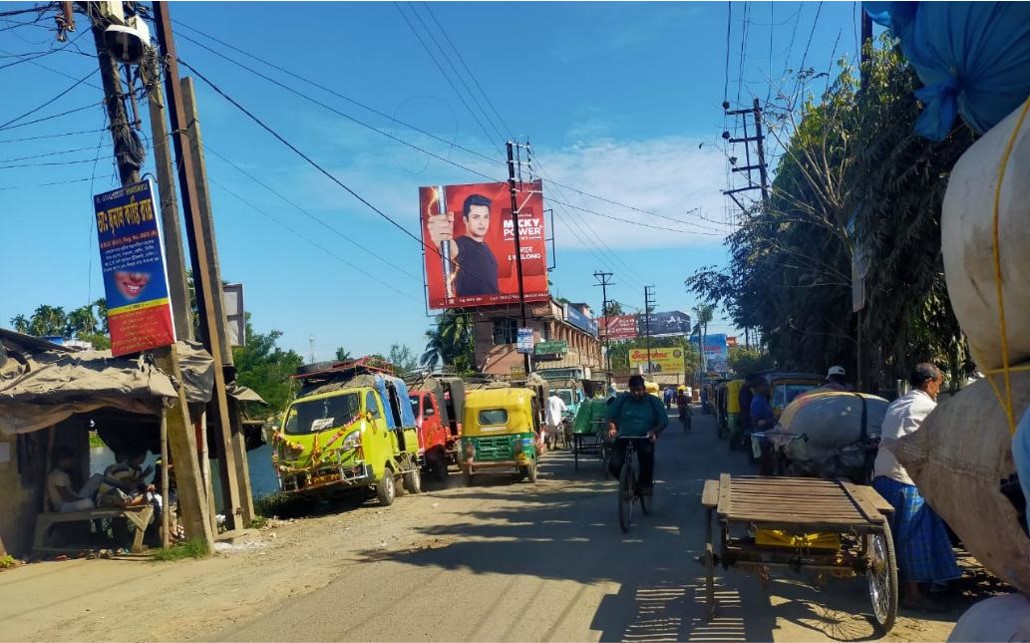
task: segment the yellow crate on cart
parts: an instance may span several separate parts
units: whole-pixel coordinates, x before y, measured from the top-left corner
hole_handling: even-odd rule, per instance
[[[755,536],[755,544],[761,546],[831,550],[838,550],[841,545],[839,533],[819,533],[791,534],[783,530],[757,529]]]

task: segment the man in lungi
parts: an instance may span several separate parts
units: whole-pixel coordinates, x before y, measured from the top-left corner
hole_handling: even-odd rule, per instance
[[[911,391],[888,405],[882,428],[881,441],[875,462],[873,486],[894,508],[891,524],[895,546],[900,581],[904,584],[903,608],[939,610],[943,607],[923,591],[929,586],[942,584],[961,576],[944,522],[926,502],[914,482],[895,457],[898,439],[916,431],[934,408],[943,380],[942,372],[934,364],[920,363],[913,369],[910,379]]]

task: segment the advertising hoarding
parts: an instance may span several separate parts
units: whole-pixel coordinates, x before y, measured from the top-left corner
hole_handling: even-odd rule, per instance
[[[534,351],[534,337],[532,328],[517,328],[517,352],[521,354],[532,354]]]
[[[159,223],[154,207],[152,184],[147,180],[94,196],[94,206],[102,271],[105,289],[112,354],[118,356],[170,345],[176,341]]]
[[[728,348],[727,335],[723,334],[707,334],[705,338],[704,352],[706,365],[709,372],[725,372],[729,370],[728,365]]]
[[[650,337],[681,336],[689,336],[691,332],[691,317],[687,312],[675,310],[671,311],[654,312],[649,315]],[[643,336],[647,334],[645,326],[646,320],[645,315],[638,315],[639,327],[638,335]]]
[[[602,337],[607,333],[607,339],[612,340],[623,340],[634,339],[638,336],[637,331],[637,319],[636,315],[623,315],[617,316],[602,317],[599,321],[602,332]]]
[[[519,294],[510,193],[508,183],[483,183],[479,184],[420,187],[420,214],[429,302],[431,309],[484,306],[517,302]],[[525,182],[524,189],[517,192],[519,234],[521,247],[523,284],[526,301],[545,301],[549,299],[542,189],[542,182]]]
[[[632,370],[641,365],[646,373],[683,373],[685,369],[685,350],[679,347],[669,348],[654,348],[650,348],[650,367],[648,361],[648,349],[631,349],[629,355],[629,362]]]

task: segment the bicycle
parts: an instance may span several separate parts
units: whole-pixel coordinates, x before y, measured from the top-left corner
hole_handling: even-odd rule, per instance
[[[626,441],[625,457],[620,472],[618,494],[620,528],[625,533],[629,531],[632,518],[634,504],[639,500],[643,514],[646,515],[650,513],[651,505],[651,497],[641,493],[641,488],[639,484],[639,458],[637,452],[637,443],[642,440],[650,440],[646,437],[616,437],[620,441]]]

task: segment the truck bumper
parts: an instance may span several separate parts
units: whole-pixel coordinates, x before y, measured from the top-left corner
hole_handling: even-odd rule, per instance
[[[375,480],[371,465],[367,464],[358,465],[336,468],[324,468],[312,473],[304,472],[289,474],[281,474],[280,479],[280,486],[283,491],[290,494],[304,494],[342,488],[359,488],[371,486]]]

